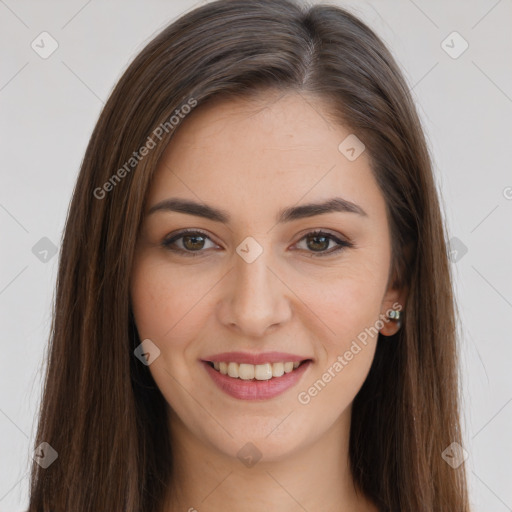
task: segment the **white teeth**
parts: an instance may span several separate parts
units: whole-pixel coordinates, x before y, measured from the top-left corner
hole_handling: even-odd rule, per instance
[[[284,371],[285,373],[289,373],[289,372],[293,371],[294,367],[294,363],[292,362],[285,362],[284,365]]]
[[[227,374],[231,377],[239,378],[238,377],[238,364],[234,362],[229,362],[228,365],[227,370]]]
[[[254,378],[255,378],[255,369],[254,365],[248,364],[240,364],[238,370],[238,377],[241,379],[246,380],[250,380]]]
[[[264,363],[266,364],[256,365],[254,367],[255,379],[258,380],[268,380],[272,378],[272,364],[268,363]]]
[[[214,368],[222,374],[227,375],[233,378],[239,378],[243,380],[250,380],[254,379],[259,380],[268,380],[274,377],[280,377],[287,373],[289,373],[300,366],[300,362],[281,362],[260,364],[256,365],[232,362],[214,362],[213,364]]]
[[[275,377],[279,377],[283,375],[284,373],[284,363],[280,362],[278,362],[272,364],[272,375]]]

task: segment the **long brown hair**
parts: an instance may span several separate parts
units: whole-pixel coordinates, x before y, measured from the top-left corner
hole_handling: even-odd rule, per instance
[[[35,446],[47,441],[59,457],[45,470],[36,461],[32,465],[29,512],[92,511],[160,512],[173,474],[172,442],[167,428],[166,403],[147,368],[133,354],[140,342],[130,306],[129,283],[135,245],[147,193],[158,160],[184,115],[212,98],[254,95],[268,88],[308,94],[324,99],[331,106],[327,114],[350,129],[365,143],[377,181],[386,200],[392,238],[393,276],[398,285],[406,286],[408,294],[403,328],[394,336],[379,341],[370,373],[354,400],[350,438],[350,461],[355,484],[383,510],[415,512],[465,512],[469,510],[464,464],[454,469],[442,459],[442,451],[453,442],[461,443],[455,314],[445,232],[425,139],[409,90],[393,57],[372,30],[345,9],[330,5],[303,6],[290,0],[218,0],[187,13],[158,34],[133,61],[119,81],[106,104],[91,137],[73,193],[62,242],[45,381]]]

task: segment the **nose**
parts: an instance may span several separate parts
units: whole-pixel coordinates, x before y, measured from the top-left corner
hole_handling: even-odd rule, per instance
[[[220,306],[218,311],[221,322],[231,329],[236,329],[238,333],[250,337],[262,337],[269,331],[283,324],[291,318],[292,313],[290,297],[292,293],[274,268],[267,254],[271,252],[266,250],[254,261],[250,263],[235,254],[235,268],[228,274]]]

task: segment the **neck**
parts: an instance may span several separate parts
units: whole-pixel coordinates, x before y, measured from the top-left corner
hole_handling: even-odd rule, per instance
[[[207,446],[186,427],[173,412],[169,414],[173,451],[174,478],[170,486],[165,512],[189,511],[218,512],[240,508],[247,512],[254,512],[267,509],[289,512],[300,510],[322,510],[326,512],[379,512],[374,504],[355,489],[349,466],[348,446],[351,408],[350,408],[319,438],[315,438],[315,432],[311,433],[311,443],[298,447],[295,451],[277,459],[265,452],[257,463],[248,467],[237,458],[220,451],[211,445]],[[246,439],[239,443],[241,447],[247,443]]]

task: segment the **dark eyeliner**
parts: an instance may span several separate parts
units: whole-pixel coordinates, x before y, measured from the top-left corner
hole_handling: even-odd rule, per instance
[[[299,241],[299,242],[308,236],[324,236],[329,239],[332,240],[338,244],[338,246],[328,251],[307,251],[309,257],[326,257],[339,252],[346,248],[350,248],[355,247],[353,243],[347,240],[343,240],[328,232],[320,230],[315,230],[305,234]]]
[[[328,232],[320,230],[314,230],[305,234],[297,243],[309,236],[323,236],[330,240],[334,241],[338,246],[328,251],[311,251],[299,250],[301,251],[305,251],[308,256],[313,257],[319,257],[328,256],[337,253],[346,248],[350,248],[355,247],[353,243],[347,240],[343,240]],[[171,236],[164,239],[161,244],[165,249],[185,256],[199,256],[206,251],[200,250],[194,251],[186,250],[179,248],[173,248],[172,245],[179,239],[189,234],[192,235],[200,235],[210,240],[212,239],[204,232],[196,229],[190,229],[188,230],[183,230]]]
[[[179,248],[173,248],[172,245],[175,241],[189,234],[192,235],[201,235],[205,238],[211,239],[206,233],[196,229],[192,230],[183,230],[177,233],[170,237],[164,239],[161,244],[165,249],[182,255],[195,257],[196,256],[200,256],[203,251],[202,250],[194,251],[189,251]]]

